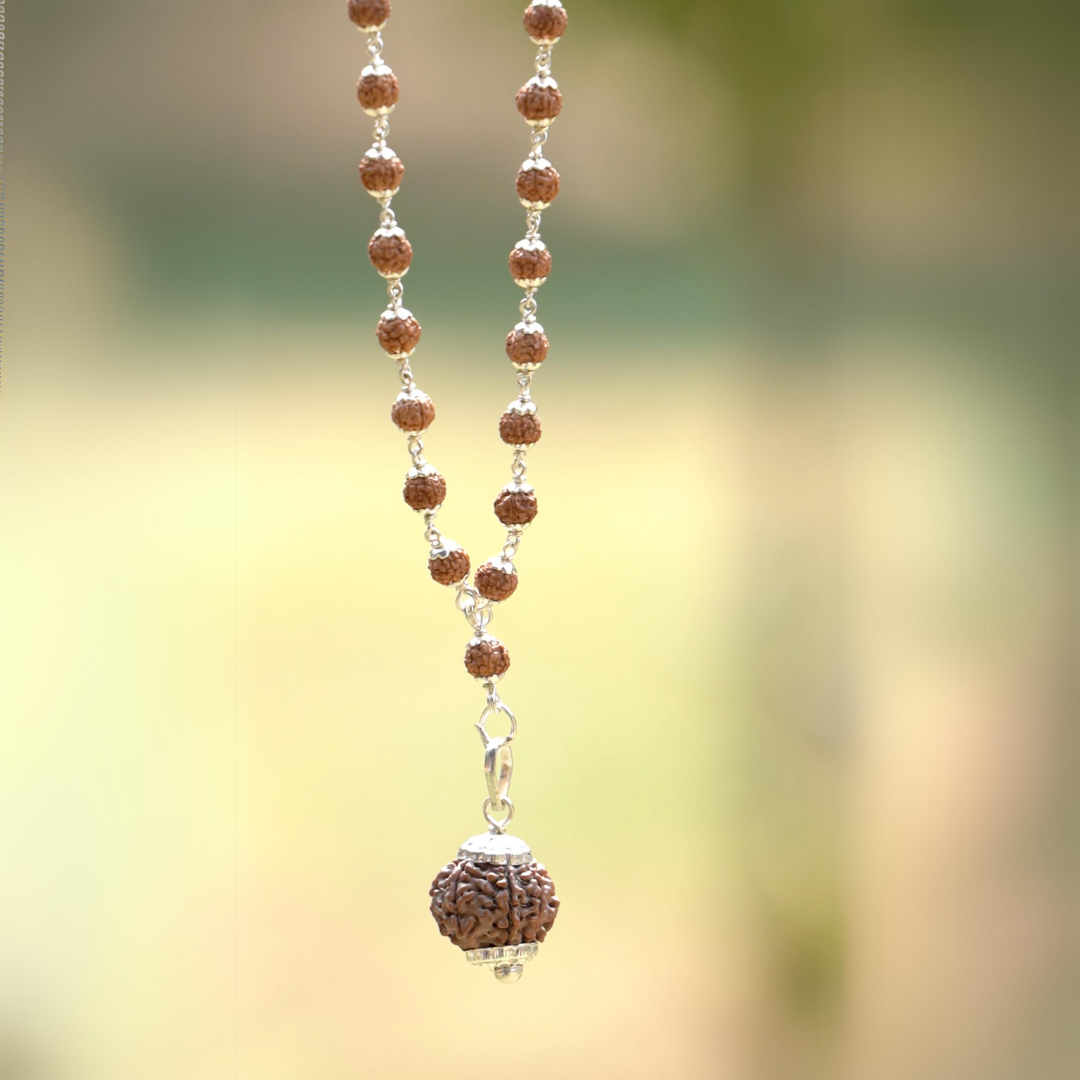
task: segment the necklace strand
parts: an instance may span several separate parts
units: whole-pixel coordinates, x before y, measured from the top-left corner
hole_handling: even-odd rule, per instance
[[[509,598],[518,585],[515,560],[524,532],[538,514],[537,498],[527,479],[527,453],[541,436],[541,425],[531,390],[533,377],[548,353],[549,341],[539,321],[536,293],[551,271],[551,255],[541,237],[541,215],[559,193],[560,176],[543,154],[551,125],[561,109],[561,94],[551,72],[552,52],[567,22],[559,0],[536,0],[526,12],[525,25],[537,47],[535,73],[516,94],[517,109],[530,127],[530,151],[517,176],[516,191],[526,211],[526,234],[511,251],[508,262],[512,279],[524,291],[519,306],[520,319],[506,339],[506,352],[516,370],[518,393],[499,421],[500,437],[512,450],[511,479],[494,501],[495,515],[508,530],[501,552],[478,569],[469,582],[470,560],[465,550],[442,534],[436,521],[446,496],[447,482],[425,458],[423,434],[435,419],[434,403],[417,385],[410,360],[421,338],[421,325],[403,303],[405,278],[413,251],[391,205],[405,172],[403,163],[388,146],[389,116],[399,98],[398,80],[384,60],[381,28],[390,12],[387,0],[350,0],[349,15],[366,36],[370,62],[361,73],[356,95],[367,113],[375,118],[372,146],[360,164],[361,182],[380,205],[379,226],[368,246],[370,260],[387,283],[388,302],[375,331],[380,344],[397,364],[402,388],[391,410],[392,421],[404,432],[411,463],[403,491],[404,501],[422,517],[432,579],[454,588],[456,605],[469,623],[473,635],[466,648],[465,667],[485,690],[486,702],[477,727],[484,744],[487,793],[482,812],[493,833],[503,834],[516,809],[508,794],[513,770],[511,744],[518,730],[515,715],[500,697],[496,686],[510,666],[510,655],[504,644],[487,633],[497,604]],[[489,735],[487,724],[501,717],[510,727],[504,736]]]

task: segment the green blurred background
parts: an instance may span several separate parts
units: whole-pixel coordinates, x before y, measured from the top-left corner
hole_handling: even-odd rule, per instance
[[[580,0],[554,62],[566,104],[548,145],[564,190],[543,224],[556,269],[539,297],[553,352],[534,384],[546,431],[529,469],[543,508],[519,558],[522,586],[494,623],[515,657],[503,694],[519,715],[514,825],[554,873],[564,905],[556,929],[516,988],[467,967],[426,914],[428,881],[481,821],[480,695],[459,664],[467,626],[424,571],[425,544],[398,491],[407,459],[387,415],[398,381],[371,335],[384,293],[363,252],[377,213],[354,176],[372,126],[353,98],[364,45],[334,2],[58,0],[9,6],[7,30],[7,346],[0,409],[0,716],[0,1080],[276,1080],[476,1076],[760,1080],[1060,1080],[1078,1074],[1072,598],[1073,296],[1077,220],[1068,165],[1074,11],[1062,4],[705,0]],[[439,409],[429,455],[451,482],[442,526],[480,561],[501,543],[489,504],[508,472],[494,422],[514,392],[501,341],[517,315],[504,257],[524,227],[512,180],[529,142],[512,102],[533,54],[512,0],[397,0],[385,51],[403,86],[389,141],[408,168],[395,208],[416,249],[405,301],[426,326],[414,368]]]

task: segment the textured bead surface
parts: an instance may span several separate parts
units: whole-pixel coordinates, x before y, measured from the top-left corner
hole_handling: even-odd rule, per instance
[[[533,521],[539,511],[537,499],[531,488],[525,487],[516,488],[510,487],[503,490],[494,502],[494,510],[497,517],[504,525],[526,525]]]
[[[470,642],[466,650],[464,661],[466,669],[472,677],[486,679],[503,675],[510,667],[510,658],[507,648],[499,641],[488,636]]]
[[[390,16],[391,10],[390,0],[348,0],[347,9],[350,20],[362,30],[374,30],[383,26]]]
[[[397,78],[388,67],[366,67],[357,84],[357,97],[364,110],[372,115],[387,114],[399,100],[399,87]]]
[[[511,410],[503,414],[499,422],[499,431],[502,441],[511,445],[533,445],[541,439],[542,429],[540,419],[535,413],[524,413]]]
[[[527,324],[523,322],[516,325],[506,339],[506,353],[510,360],[516,364],[529,368],[537,366],[543,362],[549,352],[549,341],[539,323]]]
[[[552,879],[543,865],[536,862],[518,866],[496,865],[459,857],[440,871],[430,889],[431,902],[430,909],[442,935],[463,950],[508,946],[544,941],[557,917],[559,902]]]
[[[549,276],[552,265],[551,253],[541,241],[521,241],[511,252],[508,259],[508,264],[511,275],[515,282],[523,287],[530,287],[542,282]]]
[[[471,565],[470,559],[466,551],[460,548],[451,548],[441,557],[431,557],[428,564],[431,577],[438,583],[445,586],[454,585],[463,580],[469,573]]]
[[[394,194],[399,188],[405,171],[403,162],[389,151],[379,154],[366,154],[359,164],[359,175],[364,188],[376,198]]]
[[[525,30],[533,40],[540,44],[550,44],[559,40],[567,28],[568,18],[566,10],[561,5],[532,3],[524,12],[523,23]]]
[[[560,176],[556,169],[543,158],[536,161],[527,161],[516,177],[516,190],[519,200],[529,209],[543,209],[550,205],[560,193]]]
[[[435,471],[418,475],[411,475],[407,478],[403,491],[403,500],[414,510],[425,510],[438,508],[445,500],[447,489],[446,480]]]
[[[560,113],[562,96],[554,80],[537,76],[531,79],[516,93],[516,104],[519,112],[531,125],[544,126],[552,121]]]
[[[395,227],[388,229],[379,229],[372,237],[368,246],[369,260],[382,277],[400,277],[406,273],[411,263],[412,255],[411,245],[401,229]]]
[[[475,586],[480,595],[494,602],[500,602],[509,598],[517,588],[518,582],[518,575],[507,567],[493,562],[487,562],[477,569],[474,579]]]
[[[414,351],[420,340],[422,331],[419,323],[407,309],[399,308],[385,313],[380,317],[376,330],[376,336],[383,349],[393,358],[405,358]]]
[[[395,425],[403,431],[416,432],[426,430],[434,420],[436,414],[434,405],[429,396],[418,390],[400,394],[391,408],[391,417]]]

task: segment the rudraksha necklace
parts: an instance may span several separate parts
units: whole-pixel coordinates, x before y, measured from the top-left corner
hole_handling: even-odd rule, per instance
[[[551,271],[551,255],[540,236],[541,213],[559,194],[560,176],[543,155],[550,127],[561,109],[561,94],[551,74],[552,49],[566,29],[567,15],[560,0],[534,0],[524,12],[523,26],[538,47],[534,74],[516,94],[517,109],[531,128],[531,150],[517,175],[516,192],[526,211],[526,233],[509,254],[509,273],[525,294],[519,305],[521,319],[506,338],[506,353],[516,369],[519,394],[499,420],[500,438],[512,448],[511,481],[494,500],[494,514],[508,530],[502,551],[476,570],[470,585],[470,559],[465,550],[442,535],[435,520],[447,494],[447,481],[426,461],[422,434],[436,418],[434,404],[417,386],[409,361],[421,338],[421,325],[401,302],[413,250],[390,205],[405,173],[403,164],[388,146],[389,116],[399,98],[398,80],[383,58],[382,28],[392,12],[390,0],[348,0],[348,17],[366,36],[370,63],[362,71],[356,90],[361,106],[375,119],[373,144],[359,165],[361,182],[381,206],[379,225],[368,246],[369,259],[388,284],[389,304],[378,321],[376,336],[381,346],[398,365],[402,389],[392,407],[391,419],[404,433],[412,463],[403,490],[404,502],[423,517],[430,575],[437,583],[456,589],[456,604],[473,630],[464,655],[465,668],[483,687],[487,700],[477,725],[483,744],[487,795],[482,808],[488,831],[464,841],[455,860],[441,870],[430,887],[431,911],[443,935],[464,951],[468,962],[493,969],[498,982],[516,982],[553,925],[560,905],[551,878],[524,841],[505,832],[516,810],[509,796],[517,720],[496,689],[511,664],[506,646],[486,632],[497,604],[510,598],[519,583],[514,561],[524,531],[538,514],[537,498],[527,480],[526,452],[541,438],[541,424],[530,392],[533,376],[548,355],[549,342],[537,318],[536,293]],[[510,728],[505,736],[489,733],[488,724],[500,720]]]

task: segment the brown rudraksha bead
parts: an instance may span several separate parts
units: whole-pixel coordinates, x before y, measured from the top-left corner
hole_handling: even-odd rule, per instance
[[[464,664],[469,674],[478,679],[490,679],[499,677],[507,671],[510,665],[510,656],[505,646],[499,640],[483,635],[470,641],[465,652]]]
[[[372,31],[381,28],[389,18],[391,11],[390,0],[348,0],[347,8],[349,19],[363,31]]]
[[[412,257],[412,248],[403,230],[396,226],[389,228],[380,228],[372,237],[368,246],[369,259],[381,276],[388,278],[401,277],[408,271]]]
[[[538,44],[551,44],[559,40],[567,28],[568,15],[564,7],[557,0],[553,3],[535,2],[530,4],[524,12],[523,25],[530,37]]]
[[[399,89],[398,80],[389,67],[382,65],[366,67],[361,74],[357,87],[357,97],[365,112],[372,116],[385,115],[391,111],[399,99]]]
[[[561,108],[562,96],[554,79],[547,77],[535,76],[517,91],[516,102],[518,111],[529,124],[540,127],[547,126],[557,117]]]
[[[540,440],[542,433],[541,421],[535,411],[519,411],[515,409],[510,409],[501,416],[499,423],[499,434],[503,442],[515,446],[527,446],[535,444]]]
[[[458,547],[452,547],[437,555],[433,555],[429,560],[428,564],[430,575],[437,583],[447,586],[454,585],[466,578],[469,573],[471,565],[470,559],[466,551]]]
[[[387,149],[380,152],[370,152],[363,157],[359,165],[359,173],[361,181],[366,190],[376,198],[381,198],[396,193],[400,186],[404,173],[404,166],[400,159]]]
[[[434,405],[430,398],[421,391],[414,389],[401,393],[395,401],[391,410],[391,417],[395,425],[404,432],[417,432],[425,430],[434,422],[436,413]]]
[[[532,522],[538,513],[538,501],[530,485],[512,485],[503,489],[494,503],[495,515],[505,526],[526,525]]]
[[[381,346],[392,358],[401,359],[409,356],[416,349],[421,337],[421,325],[406,308],[398,308],[384,312],[377,325],[376,336]]]
[[[518,576],[511,565],[500,558],[483,564],[476,572],[474,578],[475,586],[480,595],[491,601],[500,602],[509,598],[517,588]]]
[[[559,194],[560,186],[560,176],[556,169],[544,158],[534,159],[529,158],[524,164],[516,177],[516,191],[520,201],[527,209],[542,210],[549,206]]]
[[[552,879],[544,866],[536,861],[514,866],[479,862],[460,856],[441,870],[430,887],[431,911],[441,933],[463,951],[543,942],[556,921],[559,905]]]
[[[550,252],[541,240],[523,240],[518,243],[509,255],[508,264],[511,275],[515,282],[523,288],[539,286],[549,276],[552,265],[552,258]]]
[[[533,370],[543,362],[549,352],[549,342],[540,324],[536,322],[526,323],[521,321],[506,338],[506,353],[512,362],[528,370]]]
[[[445,479],[435,471],[419,472],[413,469],[407,477],[403,490],[403,499],[411,508],[418,511],[434,509],[438,507],[445,501],[447,486]]]

